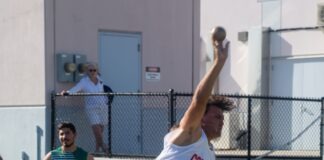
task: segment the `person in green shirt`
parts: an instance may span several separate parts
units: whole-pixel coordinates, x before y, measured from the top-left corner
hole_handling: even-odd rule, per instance
[[[63,122],[58,125],[58,132],[59,140],[61,144],[61,146],[51,151],[45,156],[43,160],[67,160],[65,159],[74,160],[94,160],[93,156],[89,154],[84,150],[76,145],[75,143],[76,135],[77,135],[75,127],[72,123],[68,122]]]

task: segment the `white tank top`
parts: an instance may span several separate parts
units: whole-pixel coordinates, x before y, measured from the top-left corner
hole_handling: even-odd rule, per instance
[[[202,135],[200,139],[196,142],[192,144],[185,146],[179,146],[168,142],[170,136],[175,132],[173,131],[169,132],[164,138],[164,147],[162,151],[158,157],[157,156],[156,160],[216,160],[214,150],[213,148],[210,148],[207,137],[202,129]]]

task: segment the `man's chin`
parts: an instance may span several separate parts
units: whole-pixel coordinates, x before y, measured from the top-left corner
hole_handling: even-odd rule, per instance
[[[74,143],[73,142],[69,144],[68,143],[64,143],[63,146],[67,148],[71,147]]]

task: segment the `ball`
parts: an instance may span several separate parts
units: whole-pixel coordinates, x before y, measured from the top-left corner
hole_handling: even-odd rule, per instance
[[[226,32],[224,28],[220,26],[216,26],[212,31],[212,40],[215,41],[220,42],[224,41],[224,40],[226,37]]]

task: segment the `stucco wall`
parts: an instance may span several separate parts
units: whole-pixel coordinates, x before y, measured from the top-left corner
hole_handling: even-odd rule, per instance
[[[45,154],[45,139],[47,132],[44,128],[45,128],[45,106],[37,106],[17,107],[7,106],[9,107],[2,106],[0,109],[0,126],[1,124],[0,133],[0,141],[1,143],[0,148],[1,152],[0,153],[3,159],[31,159],[40,160]]]
[[[230,56],[220,76],[219,93],[245,93],[247,89],[247,66],[248,42],[241,42],[237,40],[237,32],[246,31],[255,26],[271,27],[273,29],[317,26],[317,3],[324,3],[324,0],[307,0],[295,2],[295,0],[258,0],[238,1],[230,0],[226,1],[214,0],[195,1],[181,0],[139,0],[135,1],[125,0],[112,1],[98,0],[94,1],[80,0],[55,0],[51,1],[33,0],[26,1],[10,0],[1,0],[0,5],[0,70],[1,74],[0,109],[0,138],[0,154],[6,159],[19,159],[24,156],[33,159],[40,159],[39,155],[44,155],[44,143],[49,141],[49,107],[45,112],[45,108],[50,102],[49,93],[53,90],[59,91],[71,87],[72,83],[57,83],[56,78],[55,53],[65,52],[86,54],[89,61],[97,61],[98,51],[98,31],[103,30],[142,33],[143,46],[142,69],[146,66],[161,66],[161,81],[157,83],[149,83],[142,79],[142,91],[165,91],[171,87],[178,91],[192,91],[198,82],[199,50],[200,40],[206,55],[211,56],[210,29],[216,25],[222,25],[228,30],[227,38],[231,41]],[[322,44],[324,38],[322,30],[270,33],[271,56],[276,57],[298,55],[322,55],[324,48]]]
[[[207,1],[202,1],[201,8],[201,36],[203,40],[203,44],[207,46],[206,53],[211,55],[212,51],[210,46],[209,37],[211,28],[216,25],[222,25],[227,29],[228,33],[227,37],[231,42],[229,59],[222,72],[219,82],[219,93],[226,93],[260,94],[259,93],[249,92],[252,86],[261,89],[262,85],[255,83],[250,83],[249,78],[256,78],[257,82],[266,83],[271,82],[271,67],[262,66],[262,74],[267,71],[265,79],[254,73],[249,74],[255,66],[249,65],[250,60],[256,60],[251,52],[254,47],[263,47],[258,43],[252,44],[251,35],[248,35],[248,41],[242,42],[238,40],[238,32],[244,31],[248,31],[255,27],[260,27],[269,28],[273,30],[288,29],[284,31],[269,32],[270,58],[275,59],[277,58],[284,59],[288,57],[298,58],[303,57],[323,57],[324,46],[322,44],[324,40],[323,30],[309,29],[301,29],[309,27],[310,28],[318,26],[317,21],[317,5],[324,0],[302,0],[298,1],[292,0],[271,0],[223,1],[219,0],[215,1]],[[270,93],[271,87],[277,84],[268,84],[267,88],[270,88],[268,92],[264,92],[264,94]],[[271,123],[271,119],[263,118],[263,123]],[[223,134],[223,141],[229,140],[227,134]],[[264,109],[262,113],[271,113],[271,110]],[[258,131],[268,131],[256,126]],[[225,132],[228,125],[225,119]],[[271,65],[271,60],[266,61]],[[289,28],[300,28],[296,30]],[[289,78],[289,75],[282,78]],[[261,118],[258,115],[253,117]],[[265,114],[263,117],[270,116]],[[285,95],[289,97],[294,95]],[[237,116],[233,116],[234,120]],[[240,121],[235,124],[240,124]],[[262,138],[267,139],[267,137]]]
[[[11,106],[18,105],[44,105],[45,101],[44,94],[45,89],[44,62],[44,29],[43,0],[38,0],[26,1],[22,2],[18,0],[4,0],[0,2],[0,36],[1,34],[0,43],[0,66],[1,78],[0,89],[1,87],[0,96],[0,105],[7,105]]]
[[[263,26],[270,27],[273,29],[305,28],[309,28],[318,26],[317,11],[318,13],[317,5],[323,3],[323,0],[298,1],[298,3],[292,0],[285,0],[281,1],[264,2],[262,3],[263,21]],[[305,56],[322,55],[324,50],[324,46],[321,44],[324,40],[324,34],[323,30],[311,30],[301,29],[296,31],[291,31],[277,32],[271,33],[271,53],[272,57],[280,57],[301,56]]]
[[[201,24],[200,22],[202,44],[206,47],[206,54],[212,58],[212,50],[210,38],[211,29],[214,27],[219,25],[224,27],[227,31],[227,38],[230,42],[230,53],[227,61],[221,73],[219,81],[219,93],[245,93],[247,90],[247,78],[246,76],[247,66],[248,42],[241,42],[237,40],[238,32],[247,31],[252,26],[256,26],[260,25],[261,21],[261,5],[254,0],[243,1],[227,0],[229,1],[213,0],[205,0],[201,2]]]
[[[250,0],[242,2],[234,1],[217,1],[207,0],[201,2],[201,36],[203,43],[206,47],[208,56],[212,53],[209,34],[212,27],[216,25],[222,25],[227,29],[228,33],[227,37],[231,42],[230,55],[229,60],[221,74],[220,81],[220,93],[246,93],[248,88],[246,75],[247,69],[247,55],[249,51],[248,46],[248,42],[242,42],[238,41],[238,32],[247,31],[253,27],[269,27],[274,30],[280,29],[293,28],[313,27],[318,26],[317,21],[317,4],[323,3],[323,0],[302,0],[297,3],[293,0],[258,0],[260,1]],[[270,33],[270,49],[272,57],[303,56],[322,55],[324,48],[322,44],[324,40],[324,36],[323,30],[300,30],[296,31],[274,32]]]
[[[0,68],[1,75],[0,92],[0,153],[4,159],[41,159],[45,152],[45,136],[47,132],[45,128],[45,85],[44,36],[44,4],[42,0],[19,1],[20,0],[2,0],[0,3]]]
[[[98,62],[98,31],[140,32],[142,36],[142,91],[167,91],[170,87],[178,91],[192,91],[194,78],[192,73],[194,62],[199,60],[192,58],[195,54],[193,50],[197,50],[197,45],[193,45],[193,32],[199,33],[198,22],[193,29],[193,2],[186,0],[176,0],[178,1],[168,0],[163,1],[155,0],[143,0],[131,1],[127,0],[109,1],[97,0],[99,1],[73,0],[68,1],[60,0],[55,0],[55,52],[58,53],[62,52],[67,53],[78,53],[87,55],[88,61]],[[146,66],[157,66],[161,68],[161,80],[158,82],[146,82],[144,72]],[[72,83],[56,83],[55,89],[58,91],[72,86]]]
[[[53,1],[46,1],[46,8],[45,12],[46,16],[46,76],[47,96],[50,92],[50,88],[58,92],[71,87],[76,83],[61,83],[57,81],[55,57],[56,53],[76,53],[86,55],[89,62],[98,62],[99,42],[99,32],[102,31],[134,33],[140,33],[142,38],[141,70],[142,68],[141,91],[146,92],[162,92],[172,88],[176,91],[191,92],[199,80],[197,73],[199,69],[199,42],[199,20],[200,2],[196,0],[189,1],[187,0],[166,0],[162,1],[158,0],[139,0],[135,1],[129,0],[108,1],[102,0],[91,1],[83,0],[57,0]],[[145,66],[157,66],[161,68],[161,81],[149,82],[145,80]],[[100,68],[100,72],[104,72],[104,68]],[[93,149],[88,148],[90,152]]]

